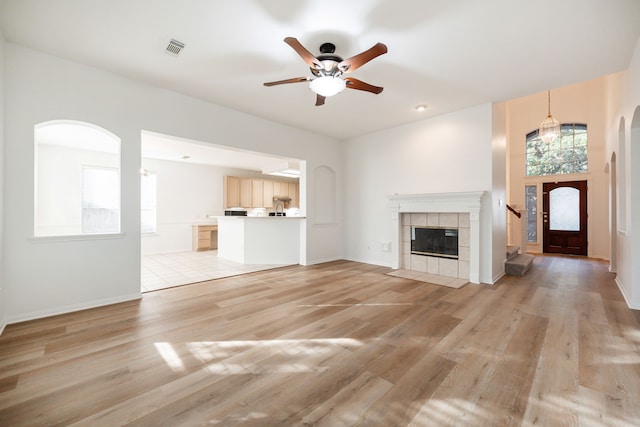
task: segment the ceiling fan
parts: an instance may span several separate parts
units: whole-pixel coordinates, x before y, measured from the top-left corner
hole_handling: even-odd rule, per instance
[[[312,54],[295,38],[289,36],[283,40],[295,50],[310,68],[312,76],[300,77],[277,81],[264,83],[267,87],[283,84],[305,82],[310,82],[310,89],[317,94],[316,106],[324,105],[326,97],[335,95],[346,88],[365,91],[378,94],[384,91],[382,87],[374,86],[357,79],[343,76],[354,71],[371,60],[387,52],[387,46],[379,42],[369,49],[347,59],[343,59],[335,54],[335,45],[331,43],[323,43],[320,47],[320,54],[317,58]]]

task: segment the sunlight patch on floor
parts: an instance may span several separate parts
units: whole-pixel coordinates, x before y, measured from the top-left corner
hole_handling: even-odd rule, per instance
[[[333,346],[339,346],[347,348],[358,348],[363,345],[360,341],[348,338],[323,338],[321,339],[285,339],[263,340],[243,340],[221,341],[204,341],[187,343],[187,347],[192,354],[199,360],[204,361],[209,361],[219,357],[226,357],[233,353],[247,349],[258,348],[276,348],[289,355],[306,354],[321,354],[331,352]]]
[[[301,304],[297,307],[374,307],[378,306],[378,307],[401,306],[413,306],[417,304],[411,303],[357,303],[353,304]]]
[[[180,357],[169,342],[159,342],[154,344],[156,349],[167,365],[170,368],[175,372],[184,372],[185,368],[183,363]]]
[[[422,404],[414,403],[414,405],[419,405],[419,409],[409,425],[413,426],[430,427],[436,427],[447,425],[467,425],[472,426],[491,425],[492,413],[473,402],[467,401],[463,399],[450,398],[448,399],[431,399]]]
[[[607,414],[607,401],[611,400],[613,396],[606,396],[594,390],[580,387],[580,392],[563,395],[557,394],[546,394],[530,397],[527,413],[537,414],[533,421],[540,423],[545,422],[538,417],[540,416],[546,420],[565,420],[567,425],[578,425],[588,427],[602,427],[606,426],[629,427],[638,427],[638,419],[621,418]]]

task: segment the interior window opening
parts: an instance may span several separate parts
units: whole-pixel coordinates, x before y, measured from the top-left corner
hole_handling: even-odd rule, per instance
[[[34,233],[35,237],[56,236],[69,236],[120,233],[121,204],[120,189],[120,139],[109,131],[93,124],[79,121],[57,120],[36,125],[34,129],[34,170],[35,176]]]

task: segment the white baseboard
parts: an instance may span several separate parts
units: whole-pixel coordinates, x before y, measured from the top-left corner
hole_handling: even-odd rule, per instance
[[[110,298],[85,302],[86,303],[74,304],[45,310],[26,313],[15,316],[9,316],[6,320],[6,324],[16,323],[64,314],[113,304],[141,299],[142,295],[138,291],[138,293]]]
[[[492,281],[493,282],[489,284],[492,285],[493,285],[497,283],[501,278],[505,276],[505,272],[503,271],[502,271],[497,274],[497,275],[493,277]]]
[[[616,277],[615,282],[623,296],[627,305],[630,309],[636,310],[640,310],[640,306],[634,306],[631,301],[628,297],[626,293],[624,288],[618,279],[618,277]]]
[[[317,259],[309,261],[308,260],[306,264],[303,265],[307,266],[319,264],[323,263],[337,261],[342,260],[345,258],[337,257],[338,258],[331,257],[333,258]]]

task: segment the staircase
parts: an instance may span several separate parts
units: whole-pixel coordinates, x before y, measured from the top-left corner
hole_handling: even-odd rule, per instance
[[[512,275],[522,276],[528,271],[531,266],[533,262],[534,256],[527,254],[519,254],[519,246],[507,246],[507,259],[505,263],[505,274]]]

